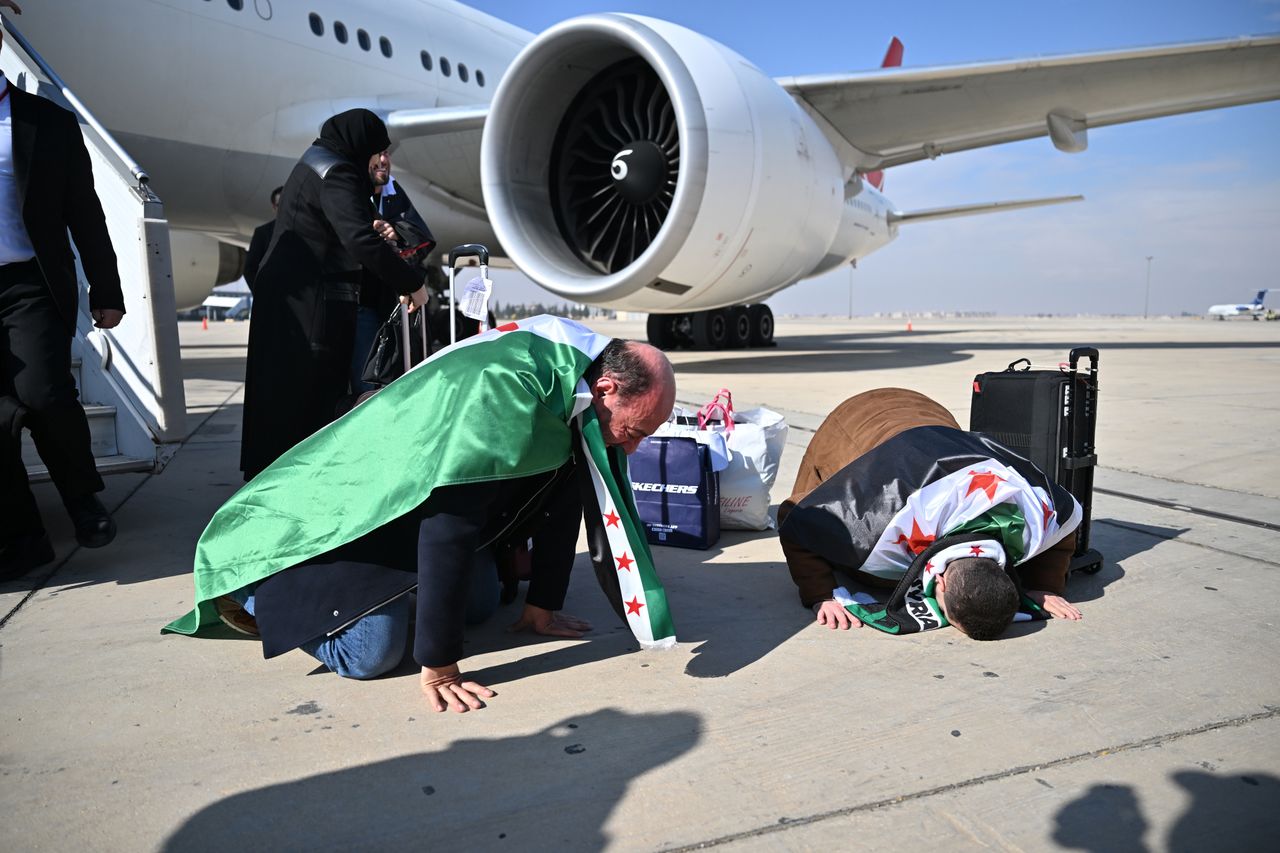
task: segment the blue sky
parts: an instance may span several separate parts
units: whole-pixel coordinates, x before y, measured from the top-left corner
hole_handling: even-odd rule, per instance
[[[1084,193],[1083,204],[905,226],[894,243],[863,260],[851,278],[845,270],[792,287],[769,300],[777,313],[846,313],[852,286],[855,313],[940,310],[1012,313],[1143,313],[1148,255],[1152,256],[1149,311],[1154,314],[1201,313],[1211,303],[1240,301],[1262,288],[1280,285],[1280,101],[1092,130],[1087,153],[1062,155],[1043,139],[984,149],[893,169],[887,173],[886,192],[900,210],[1035,196]],[[905,41],[905,66],[923,66],[1130,47],[1280,31],[1280,0],[1140,2],[913,2],[888,11],[874,4],[792,0],[782,3],[552,0],[481,0],[468,4],[534,32],[571,16],[602,11],[634,12],[670,20],[717,39],[774,76],[860,70],[875,67],[893,35]],[[509,284],[499,300],[525,298],[533,291]],[[1280,308],[1280,290],[1267,301]]]

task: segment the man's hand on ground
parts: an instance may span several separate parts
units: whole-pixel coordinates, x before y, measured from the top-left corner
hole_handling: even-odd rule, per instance
[[[1078,621],[1082,619],[1082,614],[1077,608],[1062,597],[1048,592],[1036,590],[1026,590],[1026,596],[1055,618],[1061,618],[1073,621]]]
[[[817,623],[833,629],[847,630],[851,627],[862,627],[862,622],[850,614],[846,608],[833,600],[827,600],[814,607]]]
[[[433,711],[442,712],[448,709],[460,713],[485,707],[482,697],[486,699],[495,696],[495,692],[473,681],[463,679],[458,666],[456,664],[441,668],[423,667],[421,675],[421,689]]]
[[[579,638],[586,632],[591,630],[591,625],[584,620],[558,612],[544,609],[526,603],[520,619],[508,629],[513,632],[529,629],[540,635],[570,638]]]

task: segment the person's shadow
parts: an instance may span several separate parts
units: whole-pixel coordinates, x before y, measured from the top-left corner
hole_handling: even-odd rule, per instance
[[[564,720],[535,733],[503,739],[461,739],[439,751],[407,755],[235,794],[203,809],[176,830],[164,843],[165,851],[233,850],[326,850],[497,849],[502,843],[514,850],[600,850],[612,841],[603,827],[633,779],[686,753],[701,739],[701,718],[691,713],[630,714],[614,709],[604,709]]]
[[[1190,795],[1191,801],[1185,812],[1173,823],[1161,848],[1172,851],[1233,850],[1259,850],[1271,847],[1280,831],[1280,814],[1275,807],[1280,801],[1280,778],[1264,772],[1249,772],[1224,775],[1194,770],[1173,773],[1171,778]],[[1065,805],[1056,815],[1052,840],[1064,848],[1092,853],[1140,853],[1149,849],[1144,839],[1150,828],[1135,790],[1128,785],[1096,784],[1079,798]]]
[[[1081,797],[1065,805],[1056,816],[1052,840],[1063,848],[1074,850],[1084,850],[1090,853],[1143,853],[1148,849],[1143,840],[1150,826],[1143,813],[1136,793],[1128,785],[1098,784],[1093,786]]]

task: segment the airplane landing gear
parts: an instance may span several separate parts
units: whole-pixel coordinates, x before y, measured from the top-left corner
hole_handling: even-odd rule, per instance
[[[697,350],[718,350],[732,348],[774,347],[774,318],[770,308],[762,303],[681,314],[649,314],[646,329],[649,343],[664,350],[684,347]]]

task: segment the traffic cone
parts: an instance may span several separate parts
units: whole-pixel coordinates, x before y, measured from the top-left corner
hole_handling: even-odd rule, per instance
[[[906,324],[906,330],[907,332],[911,332],[913,330],[912,323],[908,318],[907,326]]]
[[[208,317],[206,316],[202,318],[202,329],[206,331],[209,327],[208,322]]]

